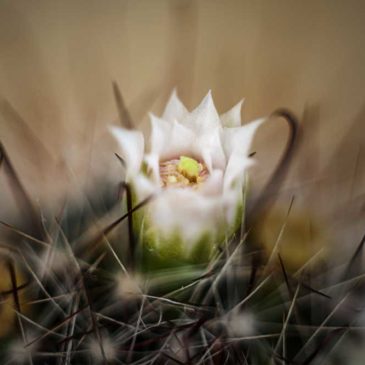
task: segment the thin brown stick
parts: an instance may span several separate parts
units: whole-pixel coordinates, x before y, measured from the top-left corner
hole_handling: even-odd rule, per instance
[[[275,195],[278,191],[280,186],[287,174],[295,152],[295,148],[298,141],[300,129],[298,120],[292,112],[284,108],[279,108],[271,114],[270,118],[281,118],[285,120],[289,128],[289,135],[285,149],[277,166],[263,190],[256,201],[253,203],[248,212],[248,218],[250,227],[255,222],[257,218],[263,211],[267,211],[273,203]]]
[[[126,106],[117,82],[113,81],[112,83],[113,91],[114,96],[119,116],[120,124],[128,129],[134,129],[135,125]]]
[[[22,213],[28,218],[31,223],[32,231],[33,234],[42,238],[47,236],[45,232],[40,219],[41,215],[39,211],[36,207],[26,191],[6,151],[6,150],[1,141],[0,142],[0,167],[2,166],[9,180],[12,191]]]

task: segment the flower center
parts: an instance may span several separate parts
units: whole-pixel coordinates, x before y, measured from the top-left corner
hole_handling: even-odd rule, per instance
[[[180,156],[180,158],[166,161],[160,163],[160,171],[161,183],[162,187],[191,187],[195,188],[205,181],[209,175],[209,173],[205,164],[194,159],[186,156]]]

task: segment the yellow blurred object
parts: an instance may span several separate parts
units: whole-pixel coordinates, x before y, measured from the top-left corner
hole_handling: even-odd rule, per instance
[[[285,268],[293,272],[301,268],[319,253],[324,254],[326,250],[327,241],[324,227],[318,222],[318,218],[312,213],[308,211],[292,211],[288,214],[284,209],[279,208],[275,208],[259,219],[253,231],[254,238],[259,246],[264,248],[265,255],[265,259],[273,262],[278,260],[278,253],[282,258]]]
[[[15,327],[16,323],[16,307],[14,297],[12,291],[13,287],[8,258],[0,256],[0,294],[1,298],[0,303],[0,338],[6,336]],[[24,279],[19,269],[15,265],[14,268],[16,281],[16,285],[18,289],[18,293],[20,305],[22,310],[22,304],[24,296],[23,289],[19,289],[24,283]]]

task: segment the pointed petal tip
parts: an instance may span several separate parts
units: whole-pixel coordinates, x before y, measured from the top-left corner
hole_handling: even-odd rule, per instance
[[[148,116],[150,120],[157,118],[159,118],[152,112],[148,112]]]
[[[177,92],[177,88],[175,87],[172,91],[169,98],[164,110],[162,117],[165,120],[170,121],[175,118],[180,119],[182,119],[188,112],[188,110],[180,99]]]
[[[232,128],[233,127],[238,127],[242,125],[241,119],[242,105],[244,101],[244,99],[242,99],[237,103],[230,109],[224,113],[220,115],[220,118],[224,127]]]
[[[210,110],[217,114],[218,117],[218,112],[217,112],[213,98],[211,89],[209,89],[207,93],[199,104],[192,113],[199,111],[206,111]]]
[[[260,126],[266,121],[268,120],[268,117],[261,117],[259,118],[258,118],[244,125],[244,126],[249,125],[254,125],[258,128]]]
[[[151,125],[153,125],[157,123],[169,123],[166,120],[158,116],[151,112],[148,113],[148,114],[150,121]]]
[[[108,125],[107,128],[108,128],[110,132],[114,133],[116,131],[120,129],[121,128],[115,125]]]
[[[204,101],[208,102],[212,102],[214,104],[213,98],[212,91],[213,90],[209,89],[206,95],[203,99],[203,103]]]
[[[120,135],[126,131],[128,131],[124,128],[119,126],[113,125],[109,125],[108,128],[110,132],[113,136],[115,138],[119,141],[120,137]]]
[[[178,95],[177,87],[175,86],[172,90],[170,97],[174,97],[179,98]]]

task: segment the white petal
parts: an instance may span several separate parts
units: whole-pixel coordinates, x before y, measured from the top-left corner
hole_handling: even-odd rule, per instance
[[[112,126],[110,129],[112,133],[117,140],[121,151],[121,157],[125,160],[126,166],[126,175],[128,181],[131,177],[139,172],[143,158],[144,150],[144,139],[143,134],[139,131],[134,130],[130,130],[118,127]]]
[[[223,126],[226,127],[239,127],[241,124],[241,110],[244,100],[241,100],[240,102],[236,104],[233,108],[228,111],[220,116],[221,121]]]
[[[150,153],[145,155],[144,160],[147,165],[147,173],[151,175],[151,179],[160,187],[160,183],[161,179],[160,180],[159,162],[160,158],[158,154],[154,154]]]
[[[223,206],[220,198],[205,196],[196,191],[189,189],[171,189],[164,190],[151,204],[150,211],[153,226],[167,238],[177,232],[183,239],[185,248],[188,252],[196,242],[206,233],[210,233],[214,236],[217,232],[218,228],[221,228],[225,218],[223,210]]]
[[[220,194],[222,194],[223,188],[223,171],[221,170],[213,170],[207,179],[202,185],[199,189],[199,192],[201,192],[201,194],[208,195],[216,196]]]
[[[197,142],[197,138],[194,132],[184,126],[175,120],[172,125],[171,129],[171,133],[169,137],[169,141],[167,150],[165,154],[167,158],[173,157],[177,157],[183,155],[191,155],[193,152],[193,147]]]
[[[225,129],[225,133],[226,151],[229,156],[224,176],[224,184],[223,191],[227,199],[231,199],[234,201],[241,201],[243,185],[246,170],[253,165],[254,161],[247,156],[254,133],[258,127],[265,119],[260,119],[242,127]],[[231,221],[236,213],[236,207],[232,204],[230,205],[235,209],[228,210],[229,218],[226,220]]]
[[[171,129],[171,124],[166,121],[151,114],[150,113],[151,128],[150,145],[151,153],[154,154],[160,155],[163,150],[168,143],[168,139]]]
[[[228,228],[228,232],[231,228],[236,229],[235,224],[237,223],[236,219],[239,212],[240,207],[243,207],[243,191],[242,186],[238,186],[236,185],[233,189],[232,187],[228,190],[224,191],[224,200],[225,206],[226,220]]]
[[[224,180],[224,191],[226,192],[230,190],[235,185],[240,188],[242,188],[243,178],[244,180],[244,174],[247,169],[254,164],[253,160],[243,156],[238,153],[233,153],[230,157],[225,171]]]
[[[175,120],[182,120],[188,113],[188,111],[177,95],[176,89],[174,89],[168,101],[162,116],[162,119],[171,122]]]
[[[210,90],[198,107],[195,109],[182,120],[181,123],[186,126],[197,132],[199,135],[214,128],[221,127],[221,122],[212,98],[211,92]]]
[[[197,149],[196,147],[197,155],[200,157],[207,167],[207,168],[210,173],[213,171],[213,167],[212,156],[209,148],[202,148],[198,147]]]
[[[230,128],[225,128],[223,131],[223,138],[224,148],[227,156],[229,156],[233,153],[239,153],[245,157],[248,155],[254,135],[259,126],[267,119],[261,118],[240,127]]]
[[[199,106],[183,119],[180,123],[194,131],[197,137],[196,142],[193,147],[195,155],[198,155],[206,164],[210,172],[216,168],[223,169],[226,163],[225,156],[221,140],[221,134],[222,128],[220,119],[213,102],[210,90]]]
[[[226,159],[221,140],[221,130],[218,128],[213,128],[210,130],[208,130],[198,136],[194,148],[197,154],[200,155],[203,160],[207,166],[210,172],[214,169],[224,169],[226,163]]]
[[[159,185],[147,177],[142,174],[137,174],[133,179],[133,187],[135,191],[137,198],[137,203],[141,202],[142,201],[152,195],[157,193],[161,190],[160,189]]]
[[[182,155],[190,155],[194,153],[194,145],[196,145],[196,137],[193,131],[185,127],[176,121],[176,120],[171,123],[167,122],[164,120],[151,115],[151,122],[152,126],[151,135],[151,153],[159,155],[161,160],[176,158]]]

